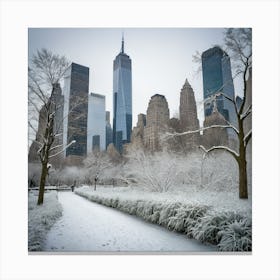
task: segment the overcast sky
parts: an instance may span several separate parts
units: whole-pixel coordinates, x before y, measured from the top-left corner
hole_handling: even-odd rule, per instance
[[[37,49],[46,48],[55,53],[66,56],[71,61],[89,67],[90,71],[89,91],[101,94],[106,96],[106,110],[110,110],[112,118],[113,60],[120,51],[122,32],[124,32],[125,46],[125,51],[130,57],[132,61],[132,73],[133,127],[136,123],[138,113],[145,113],[151,96],[157,93],[166,96],[168,103],[171,117],[178,113],[180,92],[186,77],[194,90],[197,103],[200,122],[204,121],[202,99],[203,94],[202,81],[202,73],[195,74],[199,65],[193,62],[193,56],[197,50],[201,53],[214,45],[223,45],[223,35],[224,29],[219,28],[130,28],[37,28],[29,28],[29,58]],[[235,84],[237,91],[239,87]]]

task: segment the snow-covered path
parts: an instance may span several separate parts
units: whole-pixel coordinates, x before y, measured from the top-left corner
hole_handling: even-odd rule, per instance
[[[63,215],[54,225],[49,232],[44,247],[43,251],[76,252],[138,252],[175,251],[179,252],[185,251],[190,252],[215,251],[216,247],[203,245],[195,240],[189,239],[182,235],[170,231],[160,226],[148,223],[136,217],[121,212],[89,201],[71,192],[59,192],[58,196],[63,208]]]

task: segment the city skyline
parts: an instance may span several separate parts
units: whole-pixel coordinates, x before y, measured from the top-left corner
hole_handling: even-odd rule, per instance
[[[111,112],[111,124],[113,124],[113,80],[112,65],[115,57],[121,49],[121,37],[123,31],[127,52],[132,60],[132,101],[133,115],[132,126],[136,125],[138,113],[146,113],[150,97],[155,94],[161,94],[165,96],[169,105],[171,117],[178,116],[179,108],[180,91],[187,77],[194,91],[198,108],[198,116],[201,126],[204,119],[203,110],[203,104],[202,73],[194,74],[199,66],[192,62],[192,56],[197,51],[201,53],[214,45],[222,45],[224,28],[129,28],[125,29],[117,28],[65,28],[30,28],[29,33],[29,59],[36,50],[44,47],[54,52],[67,57],[70,61],[86,66],[90,68],[89,79],[89,92],[95,92],[106,96],[106,110]],[[75,36],[77,43],[73,45],[68,41]],[[237,95],[241,92],[237,90]]]

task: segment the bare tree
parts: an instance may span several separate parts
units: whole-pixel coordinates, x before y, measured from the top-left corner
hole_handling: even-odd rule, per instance
[[[217,128],[232,129],[237,136],[238,140],[238,152],[226,146],[213,146],[208,149],[201,145],[200,147],[206,154],[218,150],[225,151],[232,155],[238,164],[239,172],[239,198],[246,199],[248,198],[248,184],[246,152],[248,144],[252,137],[252,130],[250,125],[246,132],[244,127],[248,119],[252,113],[252,104],[250,98],[247,96],[251,94],[248,89],[249,78],[251,80],[252,58],[252,30],[249,28],[231,28],[226,30],[224,39],[227,50],[235,62],[236,71],[235,76],[242,75],[243,89],[243,97],[241,104],[237,104],[236,99],[233,99],[222,92],[222,88],[205,101],[208,102],[216,102],[217,98],[222,96],[228,100],[233,104],[237,120],[237,125],[233,124],[226,120],[225,125],[212,125],[208,127],[204,127],[194,131],[188,131],[180,133],[175,133],[167,135],[167,137],[174,136],[178,136],[191,134],[210,129]]]
[[[156,192],[166,192],[174,187],[177,175],[178,175],[179,171],[176,167],[177,167],[177,162],[175,154],[172,155],[165,151],[153,153],[153,154],[137,148],[130,150],[130,153],[126,155],[128,161],[124,169],[125,171],[125,178],[127,183],[135,183],[139,186],[149,191]]]
[[[216,150],[221,150],[226,151],[232,155],[238,163],[239,173],[239,198],[248,198],[248,184],[246,152],[248,144],[252,137],[252,130],[250,126],[245,132],[245,125],[249,117],[252,113],[252,106],[251,99],[249,102],[249,97],[250,93],[247,87],[249,79],[251,79],[252,55],[252,30],[249,28],[239,28],[235,29],[231,28],[225,32],[225,44],[229,53],[236,64],[236,75],[242,74],[243,90],[243,98],[241,104],[237,104],[236,99],[229,98],[225,93],[219,92],[214,95],[215,100],[218,96],[222,95],[233,104],[236,116],[237,116],[237,127],[228,122],[229,127],[234,131],[238,138],[238,152],[234,151],[227,147],[221,146],[214,146],[208,149],[202,148],[206,153]]]
[[[104,174],[106,169],[108,168],[112,165],[108,156],[105,152],[102,152],[96,149],[84,160],[84,164],[88,171],[87,175],[91,184],[94,183],[94,190],[96,190],[96,186],[98,181],[101,179]]]
[[[29,117],[29,127],[37,133],[35,142],[38,149],[37,151],[41,164],[40,189],[39,187],[38,205],[42,204],[44,199],[44,192],[46,180],[50,166],[50,158],[56,156],[62,152],[62,145],[54,146],[55,140],[57,137],[61,136],[61,130],[60,125],[57,125],[55,119],[59,110],[61,111],[63,105],[56,100],[57,93],[60,89],[60,85],[59,83],[69,65],[69,63],[65,57],[54,54],[46,49],[38,50],[38,51],[30,60],[28,71],[28,96],[29,112],[32,113],[36,112],[42,118],[40,127],[38,127],[38,132],[35,128],[33,119],[34,115],[30,114]],[[70,142],[69,146],[74,142]]]

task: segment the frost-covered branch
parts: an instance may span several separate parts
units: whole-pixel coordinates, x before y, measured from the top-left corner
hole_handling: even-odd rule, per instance
[[[252,130],[250,130],[244,137],[244,143],[245,147],[246,147],[252,136]]]
[[[73,140],[68,144],[60,151],[54,154],[49,156],[49,158],[55,157],[56,156],[62,153],[63,152],[69,147],[73,144],[76,143],[76,140]]]
[[[28,124],[29,126],[33,131],[33,133],[34,131],[36,135],[37,131],[33,125],[32,124],[30,120],[28,120]]]
[[[54,150],[63,146],[63,144],[59,144],[61,145],[57,145],[51,148],[50,147],[50,151]]]
[[[252,113],[252,105],[250,105],[243,114],[242,113],[240,118],[242,119],[240,120],[243,120]]]
[[[201,132],[209,129],[216,128],[230,128],[234,130],[237,134],[239,133],[238,129],[229,123],[230,124],[224,125],[213,125],[206,127],[202,127],[196,130],[188,131],[179,133],[179,132],[172,133],[168,132],[164,134],[166,135],[163,135],[168,138],[175,136],[180,136],[192,134]]]
[[[212,146],[211,148],[207,149],[202,145],[198,146],[206,153],[209,153],[215,150],[221,150],[229,152],[237,161],[239,157],[239,154],[235,151],[234,150],[229,148],[230,147],[222,146]]]

